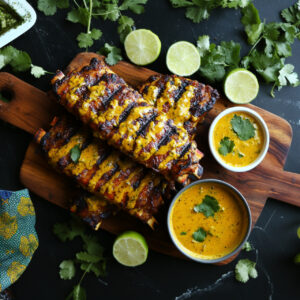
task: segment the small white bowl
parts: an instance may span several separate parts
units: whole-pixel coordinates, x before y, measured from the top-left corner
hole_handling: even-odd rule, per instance
[[[24,33],[28,30],[35,24],[37,17],[35,12],[31,5],[26,1],[24,0],[4,0],[4,3],[13,8],[24,20],[24,22],[15,28],[12,28],[0,36],[0,48],[1,48]]]
[[[210,126],[208,140],[209,138],[209,144],[210,150],[212,154],[218,163],[224,168],[234,172],[245,172],[250,170],[254,168],[260,164],[264,158],[268,150],[270,137],[268,128],[265,122],[261,116],[255,111],[249,108],[240,106],[234,106],[236,107],[229,108],[220,113],[214,120]],[[247,166],[239,167],[232,166],[223,161],[216,149],[214,148],[213,134],[215,127],[219,120],[226,115],[233,112],[246,112],[258,121],[262,129],[264,136],[264,143],[263,148],[260,154],[257,159]]]

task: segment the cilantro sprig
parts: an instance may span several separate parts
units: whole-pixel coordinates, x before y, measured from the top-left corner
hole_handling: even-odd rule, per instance
[[[199,74],[206,79],[211,82],[217,82],[221,81],[225,77],[226,73],[232,69],[237,68],[239,64],[240,60],[240,45],[232,41],[228,42],[221,42],[221,45],[210,44],[209,37],[206,35],[198,37],[197,46],[201,56],[201,65],[199,69]]]
[[[209,0],[211,1],[203,0],[169,0],[174,8],[186,8],[186,12],[185,14],[186,18],[190,19],[195,23],[199,23],[204,20],[209,18],[210,14],[212,10],[218,7],[227,8],[243,8],[249,4],[250,0]]]
[[[36,78],[40,78],[42,76],[46,74],[54,74],[52,73],[47,71],[42,68],[43,67],[33,65],[30,57],[28,53],[17,49],[12,46],[7,46],[5,47],[0,49],[0,70],[6,66],[10,66],[14,72],[22,72],[30,70],[32,75]]]
[[[106,56],[106,63],[110,65],[114,65],[118,62],[122,60],[123,58],[121,54],[121,49],[112,45],[105,43],[104,47],[102,47],[98,53]]]
[[[122,2],[118,0],[107,0],[103,1],[95,0],[81,0],[83,1],[75,0],[71,1],[67,0],[38,0],[38,9],[48,16],[53,15],[57,12],[57,9],[69,9],[69,10],[65,19],[71,22],[80,24],[86,27],[86,31],[82,32],[77,35],[78,46],[81,48],[86,48],[86,50],[102,37],[102,31],[97,28],[92,28],[92,20],[100,17],[104,20],[109,20],[118,23],[117,31],[119,32],[121,42],[124,42],[125,38],[134,28],[134,20],[130,17],[123,15],[125,11],[129,10],[136,14],[140,14],[144,12],[144,6],[148,0],[123,0]]]
[[[83,223],[74,218],[65,223],[55,223],[53,230],[54,234],[62,241],[72,240],[77,237],[81,238],[83,242],[83,250],[75,254],[75,258],[62,261],[59,266],[59,274],[61,279],[66,280],[70,280],[74,278],[76,274],[76,266],[79,266],[82,271],[84,271],[78,283],[73,288],[73,289],[66,299],[66,300],[70,299],[81,300],[86,299],[86,290],[82,286],[82,281],[88,273],[93,273],[96,277],[105,276],[106,272],[106,260],[103,254],[104,253],[104,249],[99,242],[96,236],[94,236],[87,234]]]
[[[282,15],[286,22],[276,22],[267,23],[261,21],[258,11],[252,3],[249,3],[242,8],[242,17],[241,21],[243,25],[248,39],[248,43],[252,46],[247,55],[241,59],[240,56],[240,44],[233,42],[221,42],[220,45],[210,44],[208,36],[201,36],[198,38],[197,45],[201,58],[201,65],[199,69],[200,76],[211,82],[218,82],[222,81],[230,70],[239,67],[250,69],[258,74],[267,83],[273,84],[270,94],[275,97],[274,91],[277,86],[278,91],[284,86],[289,85],[295,87],[299,86],[300,82],[298,74],[294,70],[294,66],[290,64],[285,64],[285,59],[292,55],[291,47],[296,37],[300,38],[300,13],[298,10],[300,6],[300,0],[295,5],[288,9],[283,11]]]
[[[247,56],[243,58],[241,65],[246,68],[252,68],[268,83],[273,83],[273,86],[271,90],[271,96],[275,98],[274,89],[277,87],[279,91],[284,86],[290,85],[294,87],[298,86],[300,83],[297,73],[294,72],[294,66],[290,64],[285,64],[285,58],[292,55],[291,45],[293,44],[295,38],[299,36],[299,30],[295,25],[288,23],[276,22],[266,23],[261,21],[258,11],[252,3],[242,10],[243,16],[241,21],[245,27],[245,31],[247,35],[249,44],[253,45]]]
[[[214,214],[220,210],[220,207],[218,202],[217,199],[212,196],[208,195],[205,195],[205,196],[203,199],[201,204],[199,204],[195,205],[193,210],[197,213],[202,213],[207,217],[214,216]]]
[[[239,282],[245,283],[249,280],[250,276],[252,278],[257,278],[258,274],[258,273],[255,267],[256,265],[256,263],[248,259],[240,259],[236,265],[235,268],[235,276],[236,280],[241,281]]]

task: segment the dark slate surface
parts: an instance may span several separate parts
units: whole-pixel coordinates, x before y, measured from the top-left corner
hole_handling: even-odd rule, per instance
[[[97,281],[93,276],[87,276],[84,283],[88,293],[88,299],[219,299],[300,299],[299,268],[293,264],[292,258],[300,249],[300,242],[296,236],[296,230],[299,225],[300,209],[269,199],[250,237],[250,241],[257,251],[240,254],[239,258],[246,257],[257,261],[259,277],[255,280],[250,280],[246,285],[236,282],[233,273],[235,262],[223,267],[204,265],[172,258],[150,251],[148,260],[144,265],[136,268],[126,268],[116,263],[110,254],[114,236],[105,232],[99,232],[99,237],[107,249],[108,263],[108,275],[105,279],[107,285]],[[17,300],[64,299],[75,282],[59,280],[58,267],[61,260],[72,257],[81,244],[77,241],[64,244],[58,241],[52,234],[53,223],[69,219],[69,213],[32,194],[37,216],[37,229],[40,241],[40,245],[30,265],[22,277],[13,287]],[[198,35],[209,34],[212,41],[218,43],[223,40],[234,40],[241,43],[243,55],[250,49],[245,42],[239,11],[224,9],[215,10],[209,20],[196,25],[184,18],[184,10],[172,8],[167,0],[149,0],[144,15],[133,15],[138,28],[149,28],[158,34],[162,41],[162,52],[158,60],[149,67],[160,72],[167,72],[165,64],[165,55],[168,48],[174,41],[183,40],[194,42]],[[61,11],[53,17],[45,17],[42,13],[38,13],[38,20],[35,27],[11,44],[30,53],[34,63],[52,71],[65,66],[78,52],[75,37],[82,28],[78,25],[69,23],[64,20],[65,12]],[[269,95],[270,86],[261,85],[260,93],[254,103],[288,120],[293,127],[294,135],[292,146],[284,169],[300,173],[300,161],[299,157],[300,145],[300,88],[285,88],[272,99]],[[3,189],[18,189],[23,187],[19,181],[19,170],[27,145],[31,139],[29,135],[4,123],[0,123],[0,182]],[[271,22],[280,20],[279,11],[295,2],[286,0],[254,1],[261,14],[261,18]],[[99,21],[93,23],[104,32],[103,38],[90,50],[97,51],[105,41],[119,45],[116,23]],[[18,74],[22,79],[44,90],[49,89],[49,76],[38,80],[27,74]],[[293,57],[286,60],[296,65],[296,71],[300,72],[300,42],[296,41],[293,47]],[[35,7],[36,1],[31,1]]]

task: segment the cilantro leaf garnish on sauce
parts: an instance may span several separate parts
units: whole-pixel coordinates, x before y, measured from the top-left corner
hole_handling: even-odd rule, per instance
[[[198,213],[200,212],[204,214],[207,217],[214,216],[215,212],[219,211],[220,209],[220,207],[218,201],[213,197],[209,195],[205,195],[204,199],[203,199],[202,203],[194,206],[194,211]]]
[[[192,236],[195,241],[199,242],[203,242],[205,239],[207,235],[207,233],[204,229],[200,227],[197,231],[194,232]]]
[[[229,153],[231,153],[235,145],[233,141],[228,137],[224,137],[220,142],[220,146],[218,150],[218,151],[221,155],[225,156]]]
[[[250,121],[249,119],[244,119],[240,116],[234,115],[230,122],[232,126],[233,131],[237,134],[238,138],[243,141],[249,140],[251,138],[255,136],[255,129],[253,125]]]

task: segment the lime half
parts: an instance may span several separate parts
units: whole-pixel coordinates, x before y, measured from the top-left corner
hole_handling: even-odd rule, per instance
[[[151,31],[146,29],[139,29],[133,31],[128,34],[125,40],[124,45],[126,53],[131,62],[138,65],[146,65],[151,63],[155,61],[158,57],[160,53],[161,49],[161,42],[157,35]]]
[[[113,256],[119,263],[123,265],[132,267],[137,266],[142,264],[146,261],[148,254],[148,246],[143,236],[137,232],[131,231],[127,231],[122,234],[118,236],[114,243],[113,248]]]
[[[238,68],[231,71],[227,76],[224,83],[224,90],[225,94],[230,101],[234,103],[241,104],[245,104],[250,102],[255,99],[258,93],[259,89],[259,84],[257,79],[255,75],[251,72],[242,68]]]
[[[166,59],[166,63],[169,70],[173,73],[177,75],[184,76],[189,76],[193,74],[198,70],[200,66],[201,60],[199,52],[196,47],[192,44],[188,42],[184,41],[179,41],[170,46],[167,53]]]

